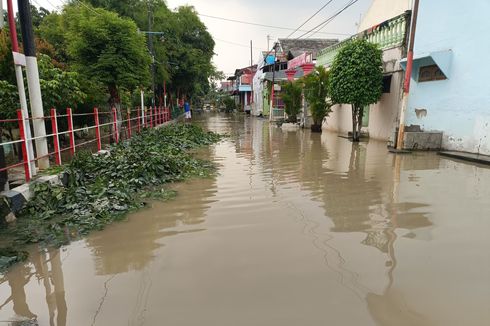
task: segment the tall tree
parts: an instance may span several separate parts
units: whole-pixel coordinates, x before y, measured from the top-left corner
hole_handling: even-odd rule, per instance
[[[103,9],[77,5],[67,5],[63,10],[61,14],[48,17],[40,29],[42,36],[57,47],[62,47],[63,51],[56,54],[59,58],[68,62],[70,68],[78,72],[84,80],[91,84],[98,85],[104,85],[109,95],[109,105],[119,108],[120,104],[119,89],[127,89],[131,90],[142,85],[148,85],[150,57],[148,53],[143,35],[139,34],[136,24],[128,18],[121,18],[117,14]]]
[[[364,39],[358,39],[350,42],[342,48],[336,56],[332,65],[330,79],[331,96],[334,102],[339,103],[351,104],[352,110],[352,133],[353,141],[359,141],[363,114],[365,107],[378,101],[382,94],[382,80],[383,76],[382,67],[382,52],[377,45],[370,43]]]

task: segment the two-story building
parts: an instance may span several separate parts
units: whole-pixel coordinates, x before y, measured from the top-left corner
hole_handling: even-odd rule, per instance
[[[329,68],[339,50],[355,38],[364,38],[373,43],[377,43],[383,51],[383,94],[379,102],[364,110],[363,125],[363,132],[368,133],[371,138],[382,140],[393,140],[394,133],[397,126],[404,76],[404,72],[400,63],[406,55],[410,21],[410,0],[374,0],[360,25],[358,34],[346,39],[339,43],[326,48],[319,53],[316,65],[322,65]],[[347,134],[352,128],[351,106],[344,104],[333,105],[331,114],[324,120],[323,127],[325,129]]]

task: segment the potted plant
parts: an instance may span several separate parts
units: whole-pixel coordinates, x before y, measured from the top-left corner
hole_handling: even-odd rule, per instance
[[[329,77],[329,73],[323,66],[319,66],[311,73],[303,78],[305,98],[309,106],[313,122],[311,129],[314,132],[321,132],[323,119],[331,112],[331,107],[333,104],[329,99],[328,87]]]

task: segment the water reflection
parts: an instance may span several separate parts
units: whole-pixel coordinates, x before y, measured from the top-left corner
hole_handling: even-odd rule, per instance
[[[51,249],[42,249],[37,255],[31,255],[29,261],[17,265],[8,272],[0,283],[0,289],[5,281],[10,288],[10,295],[0,307],[0,310],[11,304],[15,315],[10,319],[13,324],[18,321],[32,320],[36,320],[37,316],[31,309],[28,304],[28,297],[26,294],[26,286],[31,282],[33,276],[39,282],[41,282],[44,289],[46,305],[48,309],[49,323],[50,326],[56,325],[61,326],[67,325],[67,306],[65,298],[64,278],[60,253],[60,249]]]
[[[153,202],[150,207],[135,213],[128,221],[114,224],[108,229],[90,236],[86,240],[87,244],[92,251],[96,264],[97,275],[109,275],[142,269],[153,260],[155,251],[165,245],[160,239],[169,236],[173,236],[183,233],[202,231],[204,229],[196,227],[203,222],[210,204],[215,201],[214,197],[217,189],[215,176],[191,181],[191,182],[174,186],[179,196],[172,200],[172,205],[160,202]],[[208,158],[211,154],[208,149],[198,153],[204,158]],[[182,198],[192,198],[192,202],[183,201]]]

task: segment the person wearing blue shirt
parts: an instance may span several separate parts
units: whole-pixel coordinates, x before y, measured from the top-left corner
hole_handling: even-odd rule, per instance
[[[191,118],[191,111],[189,102],[186,101],[184,104],[185,119],[188,120],[192,119]]]

